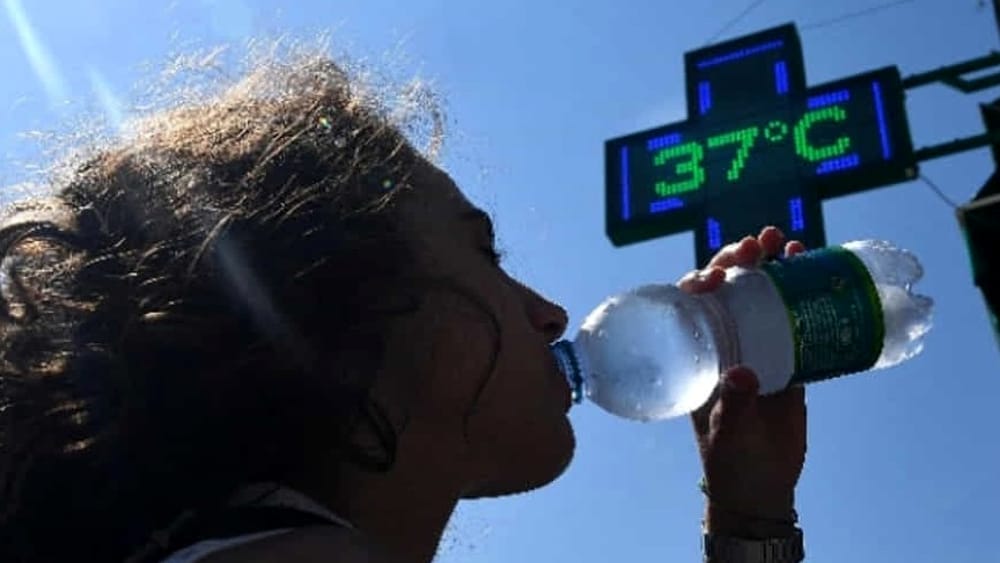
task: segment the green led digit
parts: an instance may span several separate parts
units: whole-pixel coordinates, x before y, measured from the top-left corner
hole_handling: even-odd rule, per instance
[[[735,131],[714,136],[708,139],[707,144],[710,149],[718,148],[730,144],[740,144],[726,177],[729,182],[735,182],[739,180],[748,159],[750,150],[752,149],[760,133],[760,128],[755,126],[743,130]]]
[[[844,122],[847,118],[847,113],[841,106],[831,106],[811,111],[803,115],[794,129],[796,152],[799,156],[811,162],[816,162],[843,155],[851,148],[851,138],[847,135],[838,138],[833,144],[817,148],[809,143],[808,136],[810,129],[816,124],[822,122]]]
[[[704,158],[704,148],[697,142],[686,143],[662,149],[653,156],[653,166],[665,166],[669,161],[681,158],[687,159],[675,165],[675,171],[678,176],[689,175],[687,179],[681,181],[669,183],[664,181],[657,181],[653,187],[658,196],[664,197],[671,196],[699,189],[705,183],[705,172],[702,162]]]

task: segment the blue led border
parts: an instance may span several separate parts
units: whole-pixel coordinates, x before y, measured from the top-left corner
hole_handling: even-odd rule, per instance
[[[801,197],[791,198],[789,202],[789,210],[791,222],[791,230],[794,232],[800,232],[805,230],[804,208],[803,201]]]
[[[721,248],[722,244],[721,224],[713,218],[707,218],[707,229],[708,245],[711,250],[717,250]]]
[[[672,134],[663,135],[647,140],[647,149],[650,151],[655,151],[675,145],[680,144],[682,140],[682,137],[680,133],[670,133]]]
[[[679,198],[674,197],[668,199],[656,201],[650,204],[649,212],[652,214],[667,212],[684,207],[684,202]]]
[[[861,163],[860,156],[856,153],[841,157],[829,159],[822,162],[817,169],[816,174],[821,175],[839,172],[858,167]]]
[[[787,65],[786,61],[780,61],[775,63],[774,72],[775,70],[776,90],[777,94],[784,95],[789,92],[789,81]]]
[[[704,115],[711,109],[712,101],[711,85],[708,81],[699,82],[699,100],[700,114]]]
[[[777,40],[757,46],[741,49],[737,51],[705,60],[700,62],[696,65],[698,69],[703,70],[707,68],[746,58],[750,56],[765,52],[782,48],[785,42],[781,40]]]
[[[872,85],[879,127],[882,145],[884,159],[888,161],[891,157],[891,149],[888,131],[888,126],[885,114],[880,83],[877,81],[873,81]]]
[[[850,100],[850,91],[845,89],[837,91],[822,94],[813,96],[808,99],[807,104],[808,109],[814,109],[846,102]]]

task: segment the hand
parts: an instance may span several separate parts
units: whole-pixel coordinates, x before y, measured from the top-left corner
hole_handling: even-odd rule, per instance
[[[772,395],[759,397],[757,377],[748,369],[736,366],[725,374],[712,398],[691,416],[704,469],[709,498],[706,510],[706,527],[709,533],[747,538],[783,537],[794,532],[794,491],[804,463],[806,448],[806,411],[803,387],[794,387]],[[694,293],[712,291],[725,281],[725,268],[734,266],[753,267],[763,260],[803,252],[805,247],[799,242],[785,243],[784,235],[777,228],[767,227],[757,238],[748,237],[723,249],[713,259],[706,270],[689,274],[679,284],[682,289]]]

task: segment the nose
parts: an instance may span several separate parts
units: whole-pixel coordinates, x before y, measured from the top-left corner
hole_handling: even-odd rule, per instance
[[[546,299],[531,289],[521,285],[522,289],[525,294],[525,306],[527,315],[530,322],[535,329],[544,335],[548,342],[556,342],[565,332],[568,325],[568,314],[562,307]]]

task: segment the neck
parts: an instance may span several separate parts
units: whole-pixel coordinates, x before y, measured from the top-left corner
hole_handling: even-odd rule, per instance
[[[445,474],[447,464],[422,464],[416,467],[403,463],[398,463],[386,473],[367,472],[352,466],[340,466],[335,484],[313,480],[295,484],[305,493],[311,496],[351,523],[382,552],[392,556],[392,560],[404,563],[430,563],[436,554],[440,540],[456,506],[462,495],[459,478]],[[400,455],[397,461],[421,459],[421,456]]]
[[[457,491],[432,490],[433,483],[428,479],[395,478],[388,476],[359,475],[341,481],[340,491],[345,491],[337,505],[345,507],[345,517],[367,536],[400,561],[410,563],[429,563],[436,554],[440,540],[460,497]]]

